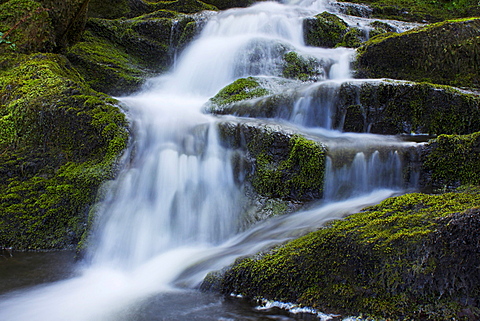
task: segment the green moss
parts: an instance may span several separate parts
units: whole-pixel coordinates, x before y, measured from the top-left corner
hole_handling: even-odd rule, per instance
[[[357,61],[357,67],[359,71],[359,76],[377,78],[383,77],[419,81],[424,81],[455,86],[476,88],[480,87],[478,53],[480,49],[480,35],[479,31],[480,19],[471,18],[467,19],[450,20],[400,34],[390,33],[384,34],[374,37],[359,49],[359,55]]]
[[[362,45],[366,38],[365,32],[363,30],[356,28],[349,28],[348,32],[346,32],[342,39],[342,41],[338,44],[335,46],[339,47],[339,46],[351,48],[357,48]]]
[[[215,104],[220,105],[224,105],[239,101],[244,100],[260,97],[269,94],[269,91],[266,89],[261,87],[257,80],[251,76],[247,78],[242,78],[238,79],[231,84],[225,87],[217,93],[214,97],[209,100]]]
[[[127,0],[90,0],[88,7],[88,16],[90,17],[99,18],[114,19],[118,18],[125,17],[130,14],[130,8],[128,4]]]
[[[371,6],[373,10],[373,16],[378,18],[398,20],[422,22],[435,22],[447,19],[462,17],[467,17],[478,16],[480,12],[477,1],[473,0],[447,1],[415,0],[343,0],[341,1],[367,4]]]
[[[43,249],[62,248],[77,244],[86,228],[88,207],[93,201],[99,185],[106,179],[113,177],[118,157],[125,147],[128,137],[125,117],[115,105],[116,101],[91,90],[63,56],[51,54],[11,55],[0,57],[0,93],[2,105],[0,111],[0,151],[0,199],[0,243],[19,249]]]
[[[339,95],[344,102],[344,106],[339,103],[335,127],[343,120],[343,129],[351,131],[361,131],[369,128],[369,132],[382,134],[419,133],[435,135],[442,134],[466,134],[480,130],[480,100],[477,94],[463,92],[452,87],[427,83],[411,83],[391,81],[384,81],[380,82],[366,82],[359,85],[346,83],[341,85]],[[356,102],[355,106],[360,108],[351,108],[351,102]]]
[[[336,15],[326,12],[316,15],[314,19],[308,19],[304,20],[305,40],[305,44],[312,46],[333,48],[342,41],[342,39],[348,29],[348,25]]]
[[[480,132],[474,133],[475,134],[456,136],[458,135],[442,135],[428,144],[428,152],[423,166],[425,171],[431,175],[431,185],[435,188],[445,188],[455,186],[472,184],[475,185],[480,185]]]
[[[15,44],[15,47],[7,46],[7,43],[0,43],[0,53],[7,52],[12,52],[27,53],[39,51],[47,51],[53,49],[55,41],[54,36],[54,29],[48,13],[42,5],[36,1],[30,0],[11,0],[4,3],[0,4],[0,31],[4,33],[10,31],[8,38],[9,41]],[[19,24],[15,27],[18,22]]]
[[[364,212],[352,215],[345,220],[333,222],[328,226],[276,249],[260,257],[245,259],[237,263],[224,275],[222,288],[225,294],[238,293],[248,298],[262,297],[267,299],[287,301],[315,307],[325,312],[341,313],[400,319],[421,319],[444,320],[461,315],[466,310],[475,311],[475,299],[480,291],[476,276],[470,276],[479,260],[477,256],[467,255],[468,245],[464,251],[453,254],[454,260],[463,260],[468,269],[456,269],[457,274],[448,276],[448,269],[442,263],[451,262],[450,256],[445,254],[453,249],[447,246],[451,242],[460,242],[465,238],[479,239],[473,231],[478,225],[478,210],[468,210],[479,205],[480,197],[478,189],[472,193],[457,192],[440,195],[410,194],[388,199],[376,206],[370,207]],[[472,280],[461,284],[451,283],[456,278],[466,278]],[[473,305],[466,303],[465,298],[472,298]],[[457,226],[454,234],[449,226]],[[473,229],[468,227],[475,222]]]
[[[137,90],[144,80],[146,76],[166,70],[172,63],[175,51],[180,50],[193,38],[196,32],[196,24],[193,19],[171,11],[156,11],[155,13],[126,20],[122,19],[113,20],[101,19],[89,19],[87,25],[87,30],[83,36],[82,41],[69,49],[67,56],[73,64],[92,87],[96,90],[115,95],[123,95]]]
[[[283,58],[285,62],[283,69],[283,77],[291,79],[297,79],[303,81],[314,80],[319,75],[319,71],[317,69],[317,61],[314,59],[307,59],[298,55],[296,52],[291,51],[285,54]]]
[[[256,169],[252,179],[252,183],[256,191],[261,195],[270,197],[291,198],[301,200],[318,198],[322,195],[323,185],[325,154],[325,148],[317,143],[307,139],[299,135],[294,135],[290,140],[288,153],[285,159],[281,160],[276,159],[265,150],[256,154]]]
[[[135,56],[129,55],[119,47],[107,40],[94,36],[91,32],[87,31],[84,36],[82,41],[71,48],[68,52],[67,56],[72,63],[85,79],[88,85],[98,91],[114,94],[124,94],[135,91],[144,82],[145,72],[140,61]]]

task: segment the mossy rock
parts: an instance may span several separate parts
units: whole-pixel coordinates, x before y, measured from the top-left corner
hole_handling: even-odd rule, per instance
[[[479,16],[480,14],[480,9],[476,0],[446,1],[412,0],[341,0],[344,2],[350,2],[370,5],[370,15],[377,18],[416,22],[438,22],[446,19]]]
[[[83,31],[86,19],[86,13],[88,1],[82,0],[11,0],[0,3],[0,31],[4,34],[5,40],[0,42],[0,52],[11,52],[24,53],[61,51],[66,47],[75,43],[80,37]]]
[[[351,215],[344,220],[335,221],[324,228],[293,241],[266,254],[238,261],[224,275],[220,287],[225,295],[240,294],[249,299],[260,298],[296,303],[316,308],[322,312],[349,315],[359,315],[390,319],[443,320],[455,318],[473,320],[479,316],[480,275],[476,271],[480,258],[478,246],[480,214],[478,207],[480,196],[478,188],[472,190],[438,195],[412,194],[391,198],[360,213]]]
[[[210,5],[214,6],[220,10],[225,10],[230,8],[243,7],[247,7],[255,3],[257,1],[249,0],[233,0],[235,1],[229,0],[206,0],[202,2],[204,2]]]
[[[307,91],[313,108],[301,111],[304,121],[302,125],[313,127],[326,127],[330,126],[335,129],[353,132],[367,132],[392,135],[401,134],[427,134],[431,135],[450,134],[467,134],[480,131],[480,98],[477,94],[442,85],[388,80],[361,80],[363,81],[325,82],[312,85],[301,86],[297,85],[298,90],[292,85],[280,93],[276,93],[250,101],[244,101],[233,102],[225,107],[213,108],[208,111],[217,114],[230,114],[245,117],[278,118],[297,121],[295,105],[304,95]]]
[[[2,198],[0,205],[0,244],[22,250],[63,248],[77,245],[86,229],[89,205],[94,202],[96,192],[101,183],[115,175],[118,157],[126,146],[128,135],[126,121],[115,100],[91,90],[64,56],[52,54],[33,54],[29,55],[9,54],[0,57],[0,94],[1,99],[0,120],[0,148],[3,152],[0,156],[0,194]]]
[[[282,72],[284,77],[288,79],[295,79],[303,81],[315,81],[319,78],[325,77],[318,67],[318,62],[313,58],[304,57],[293,51],[291,51],[286,53],[283,57],[284,63]]]
[[[243,151],[247,163],[243,165],[246,171],[247,180],[252,186],[256,193],[264,197],[305,202],[321,198],[323,194],[323,182],[325,166],[326,148],[322,143],[299,134],[292,130],[285,127],[254,122],[244,122],[236,123],[232,121],[220,123],[220,131],[222,140],[228,147]]]
[[[217,106],[221,106],[244,100],[256,98],[264,96],[270,93],[267,89],[263,88],[257,80],[253,77],[249,77],[247,78],[242,78],[238,79],[231,84],[226,86],[222,89],[213,97],[210,100],[211,103]]]
[[[218,10],[217,6],[196,0],[155,1],[133,0],[122,0],[118,1],[114,0],[90,0],[88,16],[94,18],[117,19],[122,17],[127,18],[131,18],[152,13],[159,10],[163,10],[174,11],[180,13],[191,14],[207,10]]]
[[[306,44],[312,46],[332,48],[341,42],[348,29],[348,26],[342,19],[335,15],[327,12],[323,12],[313,18],[305,19],[303,24],[305,41]]]
[[[461,87],[480,88],[479,65],[478,57],[480,50],[480,19],[476,18],[458,20],[451,20],[408,31],[400,34],[385,34],[374,37],[359,49],[359,53],[356,63],[356,67],[359,77],[404,79],[418,81],[426,81],[434,83],[451,85]]]
[[[467,135],[442,135],[428,143],[425,147],[423,153],[422,183],[425,188],[429,188],[435,190],[442,190],[449,189],[463,185],[480,185],[480,132]]]
[[[397,81],[370,81],[355,83],[345,83],[340,86],[336,103],[336,115],[334,123],[334,128],[356,131],[360,129],[373,133],[382,134],[412,134],[410,133],[437,135],[442,134],[467,134],[480,130],[480,97],[474,93],[462,91],[456,88],[426,83],[396,82]],[[359,109],[352,109],[353,104],[361,107],[362,117],[358,117]]]
[[[169,11],[158,11],[154,13],[132,19],[118,19],[114,20],[89,18],[82,41],[68,50],[67,56],[93,89],[113,95],[124,95],[138,90],[148,75],[167,70],[172,64],[175,52],[181,51],[184,47],[196,34],[196,23],[192,18]]]

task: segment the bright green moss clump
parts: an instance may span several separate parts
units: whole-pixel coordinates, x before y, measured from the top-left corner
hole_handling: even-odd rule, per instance
[[[238,79],[231,84],[225,87],[216,94],[211,100],[214,104],[220,105],[224,105],[235,102],[243,100],[250,99],[267,95],[270,92],[266,89],[261,87],[257,80],[251,76],[247,78],[242,78]]]
[[[43,249],[62,248],[77,244],[86,228],[89,205],[93,202],[99,185],[105,180],[113,177],[117,160],[126,145],[128,137],[125,117],[116,105],[115,100],[99,94],[87,87],[81,78],[63,56],[53,54],[11,55],[0,58],[0,147],[0,244],[18,249]]]
[[[291,51],[285,54],[283,58],[285,62],[283,68],[283,75],[285,78],[296,79],[303,81],[314,80],[318,77],[320,73],[317,67],[317,61],[312,58],[308,59],[298,55],[296,52]]]
[[[289,243],[259,258],[249,258],[238,262],[224,275],[222,288],[225,294],[238,293],[250,298],[260,297],[298,303],[328,312],[401,319],[444,320],[455,318],[472,320],[479,316],[480,275],[476,271],[480,261],[479,250],[473,245],[480,240],[476,229],[480,227],[480,212],[478,208],[480,194],[476,188],[467,192],[450,193],[439,195],[412,194],[391,198],[358,214],[351,215],[347,219],[333,222],[328,226]]]

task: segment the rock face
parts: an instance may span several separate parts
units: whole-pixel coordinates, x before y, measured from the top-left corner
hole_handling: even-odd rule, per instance
[[[476,269],[479,263],[478,232],[480,218],[477,206],[480,200],[478,190],[438,195],[410,194],[386,200],[380,204],[366,209],[364,213],[355,214],[342,221],[337,221],[318,231],[296,240],[261,256],[241,260],[221,277],[221,282],[210,282],[220,288],[224,294],[240,294],[247,298],[260,297],[288,302],[295,302],[327,312],[351,314],[368,314],[386,318],[403,318],[442,320],[461,318],[474,321],[477,317],[480,291]]]
[[[461,185],[480,185],[480,132],[467,135],[442,135],[425,146],[423,153],[422,185],[426,188],[432,190],[446,190],[457,187]]]
[[[209,105],[209,111],[216,114],[230,114],[246,117],[279,118],[290,120],[296,119],[296,113],[306,113],[308,116],[302,125],[317,127],[324,127],[328,122],[332,128],[350,132],[368,132],[380,134],[409,134],[413,133],[434,135],[443,134],[466,134],[480,130],[480,97],[476,94],[445,86],[440,86],[427,83],[418,83],[387,80],[365,80],[361,81],[348,81],[341,83],[321,83],[317,85],[297,86],[297,89],[291,89],[279,94],[270,94],[257,83],[256,91],[264,90],[261,98],[242,96],[243,100],[229,101],[223,104]],[[297,103],[306,94],[312,98],[311,106],[305,106],[305,110],[299,111]],[[321,108],[328,109],[328,114],[320,112]],[[331,121],[325,122],[325,117],[329,117]],[[329,106],[324,100],[328,100]]]
[[[76,42],[81,35],[86,21],[86,16],[88,0],[40,0],[36,1],[32,0],[12,0],[0,3],[0,29],[5,31],[3,37],[14,45],[6,46],[0,43],[0,53],[5,52],[29,53],[38,52],[61,51],[67,46]]]
[[[236,123],[236,122],[220,122],[220,131],[222,139],[227,146],[242,152],[244,161],[238,163],[246,169],[247,178],[256,193],[264,197],[277,198],[299,202],[311,201],[322,197],[325,164],[326,148],[322,143],[302,135],[293,130],[277,125],[253,121]]]
[[[0,113],[0,198],[0,244],[7,244],[17,249],[42,249],[63,248],[77,245],[87,227],[89,207],[94,201],[97,190],[102,182],[114,176],[116,163],[120,154],[125,147],[128,140],[127,123],[115,100],[91,90],[63,55],[35,53],[30,55],[12,54],[2,55],[0,59],[0,91],[2,106]]]
[[[462,87],[480,88],[479,70],[480,34],[480,19],[474,18],[442,22],[400,34],[387,34],[375,37],[360,48],[357,63],[358,77],[403,79],[418,81],[425,81]]]

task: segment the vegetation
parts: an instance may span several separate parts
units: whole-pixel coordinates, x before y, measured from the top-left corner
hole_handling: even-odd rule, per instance
[[[217,105],[226,105],[234,102],[260,97],[269,94],[269,91],[261,86],[255,78],[251,77],[246,78],[242,78],[238,79],[218,92],[215,96],[210,99],[211,102]]]
[[[461,87],[480,88],[478,53],[480,49],[480,19],[476,18],[471,19],[449,20],[399,34],[389,33],[374,37],[359,49],[359,54],[356,64],[359,77],[404,79],[456,86]]]
[[[415,193],[389,199],[360,213],[352,215],[344,220],[334,222],[316,232],[311,233],[263,255],[238,261],[224,276],[221,290],[226,294],[235,293],[250,298],[262,297],[267,299],[298,303],[317,308],[322,311],[357,315],[361,314],[385,318],[406,319],[445,320],[453,318],[473,319],[479,317],[478,300],[480,290],[476,268],[479,263],[478,249],[470,246],[478,241],[478,234],[474,232],[478,225],[480,213],[477,208],[480,198],[478,189],[438,195],[429,195]]]
[[[476,0],[457,0],[453,1],[445,0],[341,0],[345,2],[351,2],[364,4],[368,4],[373,10],[373,16],[378,18],[420,22],[437,22],[442,20],[463,17],[480,16],[480,9]]]
[[[444,190],[453,188],[463,184],[468,184],[480,186],[480,131],[469,135],[442,135],[429,143],[425,157],[423,171],[428,178],[430,187],[437,190]]]
[[[117,158],[125,147],[128,137],[125,119],[113,99],[90,90],[63,56],[54,54],[33,54],[29,55],[11,54],[0,57],[0,92],[2,96],[2,107],[0,111],[0,198],[0,243],[19,249],[41,249],[62,248],[77,244],[86,228],[88,207],[95,199],[96,190],[103,181],[113,177]]]

